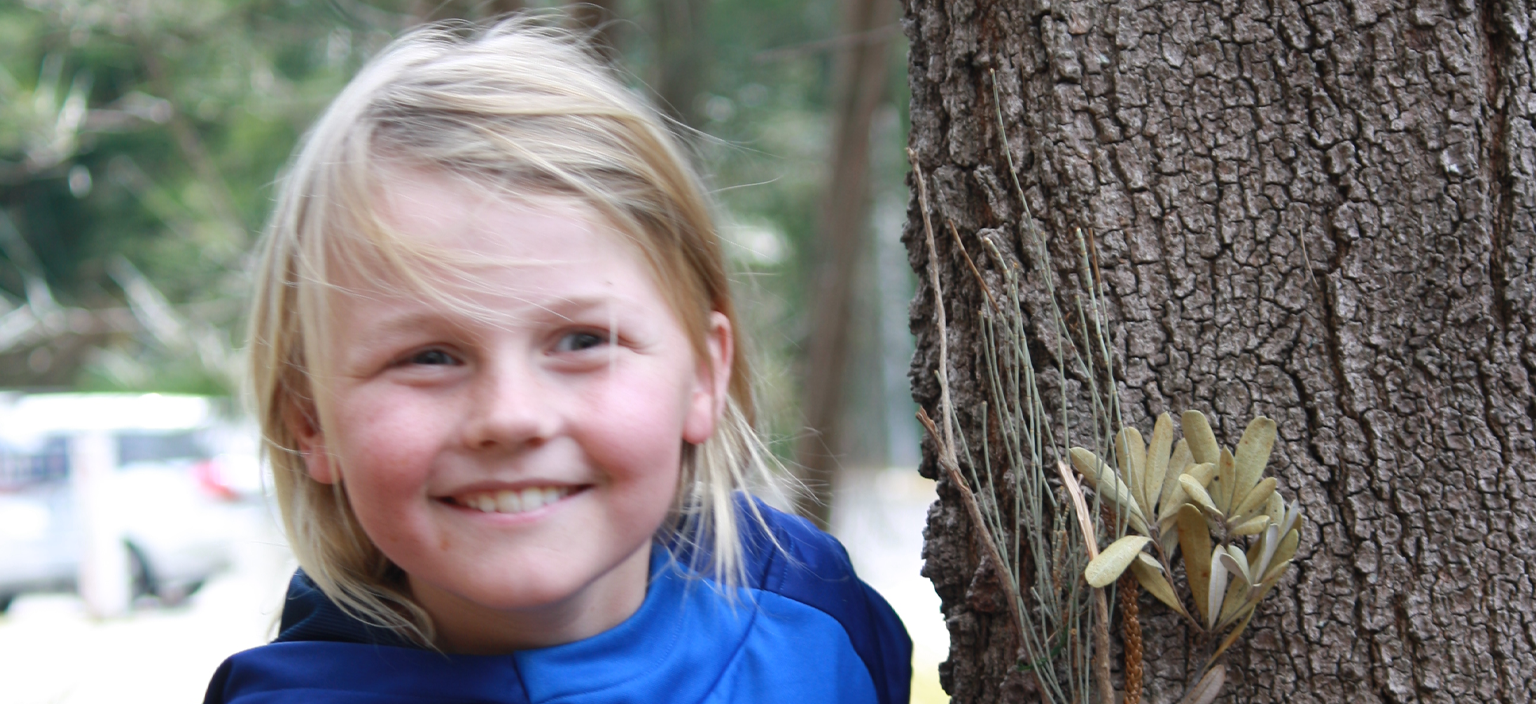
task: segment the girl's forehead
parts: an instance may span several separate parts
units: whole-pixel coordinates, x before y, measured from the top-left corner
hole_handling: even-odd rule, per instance
[[[511,255],[516,258],[552,254],[567,256],[596,248],[633,246],[590,206],[573,197],[544,193],[521,193],[502,190],[464,176],[433,171],[395,168],[384,172],[374,202],[387,239],[399,238],[401,246],[426,252],[464,250],[484,255]]]
[[[334,251],[328,276],[340,291],[376,298],[421,296],[441,300],[475,299],[490,304],[499,296],[511,302],[579,296],[629,297],[645,289],[670,297],[639,244],[610,224],[594,208],[573,197],[549,194],[517,194],[501,192],[462,176],[426,170],[390,168],[381,177],[373,199],[374,227],[343,248],[355,251]]]

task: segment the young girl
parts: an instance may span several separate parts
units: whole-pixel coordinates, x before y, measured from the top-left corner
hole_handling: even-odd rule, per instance
[[[393,44],[355,78],[306,137],[282,185],[258,274],[251,335],[254,387],[285,527],[299,562],[275,642],[228,658],[211,681],[206,702],[906,702],[911,642],[888,604],[855,577],[841,545],[803,521],[775,511],[743,493],[765,470],[752,433],[748,377],[718,245],[704,191],[657,117],[567,37],[522,20],[474,32],[453,28],[419,31]]]

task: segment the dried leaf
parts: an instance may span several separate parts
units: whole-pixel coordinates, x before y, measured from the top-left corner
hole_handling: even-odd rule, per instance
[[[1291,559],[1286,559],[1277,562],[1269,568],[1259,581],[1267,587],[1272,587],[1283,576],[1285,572],[1292,563]]]
[[[1276,423],[1267,417],[1259,416],[1250,422],[1236,448],[1235,455],[1235,467],[1237,476],[1236,495],[1243,496],[1259,482],[1272,451],[1276,438]]]
[[[1225,671],[1224,665],[1218,663],[1213,665],[1195,686],[1180,700],[1179,704],[1211,704],[1219,696],[1224,683]]]
[[[1128,525],[1134,531],[1150,538],[1152,533],[1144,518],[1136,514],[1133,509],[1132,515],[1128,516]]]
[[[1158,600],[1179,613],[1188,616],[1187,612],[1175,593],[1161,567],[1155,560],[1144,553],[1138,553],[1137,559],[1131,563],[1130,568],[1141,587],[1155,596]]]
[[[1276,480],[1272,477],[1266,477],[1250,490],[1232,513],[1236,520],[1241,520],[1245,517],[1252,515],[1262,506],[1267,505],[1270,498],[1275,493]]]
[[[1258,539],[1247,548],[1246,552],[1251,572],[1257,570],[1256,566],[1262,557],[1269,535],[1268,526],[1265,531],[1261,531],[1258,535]],[[1278,529],[1275,530],[1276,539],[1278,539]]]
[[[1249,584],[1241,580],[1236,580],[1229,584],[1223,603],[1223,607],[1216,624],[1218,630],[1237,618],[1241,617],[1243,610],[1253,608],[1253,604],[1247,600],[1251,588]]]
[[[1183,413],[1181,418],[1184,437],[1188,442],[1194,461],[1198,463],[1216,463],[1219,458],[1219,446],[1206,418],[1203,414],[1198,411],[1190,410]]]
[[[1238,626],[1224,638],[1217,650],[1214,652],[1210,659],[1213,660],[1218,657],[1228,649],[1244,631],[1249,624],[1256,610],[1250,605],[1248,612]]]
[[[1284,519],[1274,519],[1264,531],[1260,539],[1249,551],[1249,562],[1253,573],[1260,574],[1268,572],[1270,564],[1291,559],[1294,555],[1299,544],[1300,533],[1304,527],[1304,520],[1296,506],[1291,506]],[[1280,531],[1286,531],[1282,540]]]
[[[1278,521],[1285,515],[1285,503],[1283,498],[1277,490],[1267,501],[1264,513]]]
[[[1180,508],[1177,518],[1180,548],[1183,554],[1187,581],[1201,619],[1204,620],[1212,567],[1210,563],[1211,547],[1211,537],[1205,517],[1197,507],[1186,504]]]
[[[1251,573],[1264,573],[1270,563],[1276,549],[1278,549],[1280,538],[1279,527],[1272,523],[1263,532],[1259,540],[1249,549],[1248,553]]]
[[[1213,558],[1213,579],[1217,577],[1215,566],[1219,565],[1226,574],[1238,576],[1238,579],[1227,579],[1223,597],[1212,613],[1219,615],[1211,619],[1213,629],[1219,629],[1222,623],[1228,620],[1229,616],[1244,605],[1250,583],[1247,574],[1246,558],[1239,552],[1233,557],[1234,548],[1229,546],[1224,549],[1220,547],[1216,548]],[[1213,596],[1216,587],[1213,583]]]
[[[1261,590],[1248,589],[1246,599],[1224,609],[1223,616],[1218,622],[1215,631],[1220,632],[1225,630],[1235,622],[1248,618],[1253,612],[1262,597]]]
[[[1128,487],[1120,480],[1115,471],[1090,451],[1079,447],[1073,447],[1070,451],[1073,466],[1100,495],[1105,500],[1116,506],[1125,506],[1129,511],[1132,525],[1143,533],[1147,533],[1145,519],[1140,510],[1132,499]]]
[[[1228,563],[1231,559],[1230,555],[1219,546],[1212,551],[1210,569],[1210,580],[1207,595],[1208,602],[1205,612],[1206,628],[1213,630],[1220,614],[1223,598],[1226,592],[1229,574]]]
[[[1159,541],[1162,546],[1164,553],[1171,561],[1178,547],[1178,537],[1176,527],[1176,521],[1171,517],[1163,529]]]
[[[1249,591],[1248,602],[1257,605],[1277,583],[1279,579],[1274,579],[1269,581],[1261,581],[1257,583],[1253,590]],[[1281,568],[1277,571],[1283,573],[1285,569]]]
[[[1278,547],[1269,561],[1270,565],[1285,561],[1291,560],[1294,556],[1298,547],[1300,534],[1298,530],[1292,530],[1281,539]],[[1266,573],[1270,570],[1266,569]]]
[[[1232,453],[1226,448],[1222,448],[1220,452],[1215,482],[1208,489],[1217,507],[1223,515],[1229,515],[1233,506],[1234,489],[1236,484],[1235,462]]]
[[[1171,415],[1164,413],[1157,418],[1147,452],[1146,467],[1143,488],[1144,496],[1143,511],[1146,516],[1156,515],[1158,502],[1163,492],[1165,478],[1169,462],[1172,443],[1173,427]]]
[[[1174,446],[1160,491],[1158,499],[1158,509],[1159,519],[1172,514],[1170,508],[1170,500],[1176,489],[1178,477],[1185,473],[1193,464],[1193,459],[1189,449],[1187,441],[1181,438]]]
[[[1209,484],[1215,472],[1215,464],[1206,463],[1193,465],[1186,473],[1170,478],[1175,487],[1168,500],[1162,503],[1159,515],[1159,521],[1165,520],[1175,515],[1180,506],[1188,502],[1189,498],[1187,493],[1179,483],[1183,476],[1193,477],[1203,488]]]
[[[1203,487],[1192,477],[1186,474],[1180,478],[1181,486],[1190,502],[1211,514],[1220,517],[1221,513]]]
[[[1299,505],[1293,504],[1284,511],[1283,518],[1279,514],[1274,517],[1279,524],[1282,532],[1288,532],[1292,530],[1300,530],[1304,522],[1300,510]]]
[[[1247,563],[1246,557],[1240,548],[1234,545],[1224,545],[1224,550],[1231,561],[1228,568],[1235,573],[1240,574],[1245,582],[1252,583],[1251,575]]]
[[[1070,495],[1080,531],[1089,554],[1090,559],[1097,558],[1097,545],[1092,519],[1089,513],[1080,487],[1070,471],[1063,462],[1057,461],[1057,468],[1064,487]]]
[[[1143,488],[1145,483],[1147,451],[1146,444],[1139,432],[1135,428],[1125,427],[1116,436],[1114,446],[1122,480],[1131,491],[1131,495],[1141,507],[1146,507],[1148,503]]]
[[[1080,474],[1090,486],[1097,489],[1099,478],[1105,464],[1092,451],[1079,447],[1072,447],[1069,452],[1072,467]]]
[[[1245,519],[1229,530],[1229,535],[1235,537],[1261,534],[1270,524],[1271,518],[1262,514]]]
[[[1103,588],[1116,581],[1151,539],[1144,536],[1127,535],[1114,542],[1087,565],[1084,572],[1084,576],[1090,586],[1097,588]]]

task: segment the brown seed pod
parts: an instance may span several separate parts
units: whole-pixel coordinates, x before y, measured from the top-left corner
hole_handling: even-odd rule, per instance
[[[1139,620],[1138,594],[1139,590],[1137,579],[1128,571],[1119,581],[1125,662],[1124,671],[1124,695],[1123,704],[1139,704],[1142,697],[1143,671],[1143,650],[1141,626]]]

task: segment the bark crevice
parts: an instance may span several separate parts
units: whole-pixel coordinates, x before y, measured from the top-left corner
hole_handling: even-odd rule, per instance
[[[1491,285],[1493,292],[1494,311],[1500,328],[1506,328],[1514,318],[1513,307],[1507,292],[1508,276],[1505,266],[1505,244],[1514,213],[1513,181],[1509,168],[1508,138],[1510,105],[1506,97],[1509,90],[1505,83],[1505,67],[1512,49],[1511,44],[1501,26],[1500,16],[1505,9],[1502,0],[1487,0],[1479,3],[1480,27],[1484,44],[1485,97],[1488,128],[1485,177],[1491,186],[1490,193],[1492,201],[1489,231]]]

